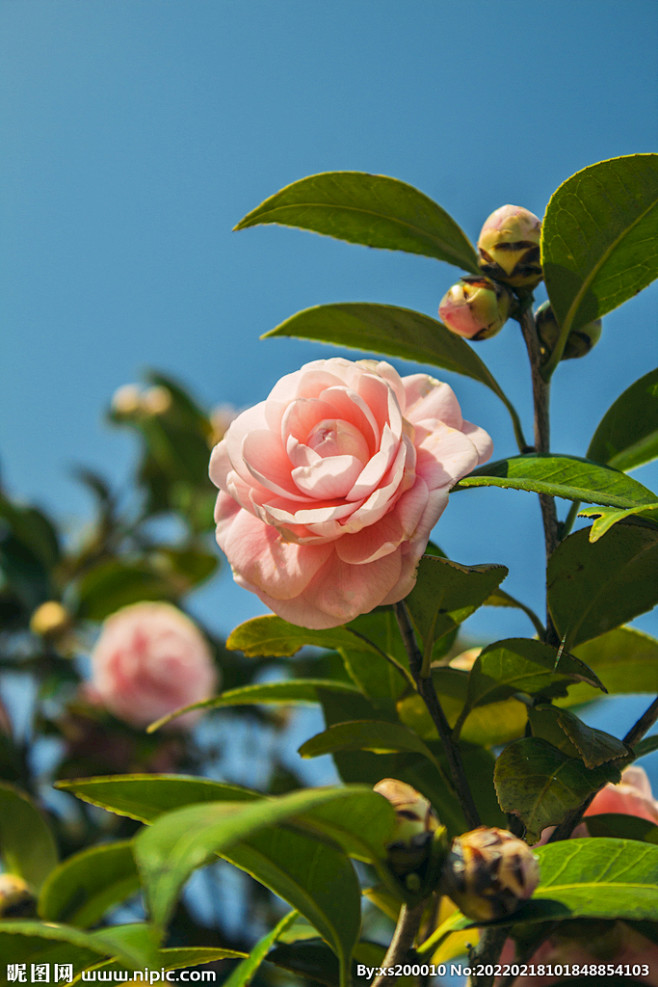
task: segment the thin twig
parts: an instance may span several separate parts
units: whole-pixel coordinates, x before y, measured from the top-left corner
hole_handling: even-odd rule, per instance
[[[451,729],[440,702],[430,675],[426,677],[422,675],[423,658],[415,639],[405,604],[401,602],[396,604],[394,608],[409,661],[411,672],[419,692],[437,729],[438,734],[444,748],[452,779],[468,826],[473,829],[480,825],[480,818],[469,786],[458,746],[454,741]]]
[[[385,971],[392,970],[399,964],[403,964],[418,932],[422,918],[425,902],[422,902],[411,908],[405,904],[402,905],[393,937],[380,967]],[[396,983],[399,978],[397,974],[384,972],[373,981],[373,987],[387,987]]]
[[[501,954],[509,929],[492,926],[481,930],[479,943],[469,958],[471,967],[484,970],[480,975],[473,974],[469,981],[470,987],[491,987],[495,978],[494,970]],[[484,972],[488,968],[489,972]]]
[[[643,737],[658,718],[658,695],[647,709],[623,738],[623,742],[629,746],[632,747]]]

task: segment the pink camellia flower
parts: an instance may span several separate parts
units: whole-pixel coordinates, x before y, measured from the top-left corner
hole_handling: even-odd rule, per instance
[[[585,817],[608,813],[615,813],[626,814],[640,817],[658,825],[658,801],[653,797],[650,783],[645,771],[637,765],[631,765],[623,770],[621,779],[618,784],[609,783],[599,791],[585,813]]]
[[[484,430],[463,420],[457,399],[449,386],[421,373],[402,378],[387,362],[333,359],[314,361],[278,381],[266,400],[238,416],[213,451],[209,476],[219,489],[215,512],[218,543],[228,557],[237,583],[255,593],[271,610],[292,623],[313,628],[335,627],[379,605],[401,601],[415,585],[416,568],[432,529],[446,505],[451,486],[491,455],[491,440]]]
[[[142,602],[122,608],[107,618],[91,655],[92,675],[89,695],[119,718],[137,727],[142,727],[179,708],[211,697],[217,689],[218,676],[208,644],[192,621],[171,604],[158,602]],[[174,727],[190,726],[199,714],[188,714],[172,722]]]

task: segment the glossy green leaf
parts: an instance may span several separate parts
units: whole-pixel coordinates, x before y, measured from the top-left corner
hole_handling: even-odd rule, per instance
[[[248,957],[243,960],[223,983],[223,987],[247,987],[251,983],[259,968],[274,944],[289,927],[297,917],[297,911],[291,911],[253,947]]]
[[[516,638],[493,643],[484,649],[476,660],[468,680],[467,708],[501,700],[517,693],[524,693],[531,696],[542,695],[546,697],[563,694],[567,686],[575,682],[585,682],[594,687],[604,689],[597,677],[582,661],[566,652],[559,653],[554,647],[532,639]]]
[[[151,822],[161,814],[175,808],[199,802],[215,802],[223,799],[234,802],[239,800],[252,801],[261,799],[262,795],[248,789],[211,780],[180,775],[169,775],[136,774],[121,776],[108,776],[57,782],[55,788],[71,792],[84,801],[112,812],[146,823]]]
[[[144,923],[122,926],[113,926],[93,932],[87,932],[66,925],[14,919],[0,922],[0,955],[5,964],[16,963],[71,963],[76,970],[94,965],[106,958],[117,957],[129,970],[142,969],[148,967],[157,968],[157,940],[151,927]],[[7,984],[7,968],[3,965],[0,969],[0,986]]]
[[[395,306],[371,303],[338,303],[312,307],[296,314],[267,333],[265,337],[283,336],[309,339],[424,363],[472,378],[486,385],[503,401],[513,418],[516,428],[520,431],[518,417],[502,389],[478,355],[462,338],[452,333],[438,321],[420,312]]]
[[[573,175],[558,188],[549,202],[542,225],[541,255],[546,289],[562,333],[546,371],[550,374],[560,359],[568,333],[607,313],[638,293],[658,275],[658,154],[641,154],[615,158],[595,164]]]
[[[384,801],[368,789],[339,789],[302,790],[276,799],[264,799],[256,803],[220,803],[190,806],[167,813],[136,837],[135,854],[144,883],[151,912],[158,926],[166,923],[182,885],[193,870],[207,862],[214,853],[231,860],[239,855],[254,853],[249,841],[262,835],[266,841],[278,841],[282,836],[281,824],[295,821],[301,825],[306,817],[319,826],[313,810],[321,810],[329,803],[341,803],[343,818],[349,817],[351,802],[368,800],[379,810]],[[344,973],[359,930],[359,889],[355,874],[346,859],[337,851],[300,833],[294,833],[293,853],[300,872],[294,876],[305,893],[283,896],[315,925],[339,956]],[[264,883],[268,884],[269,869],[264,875],[258,867],[246,863],[243,857],[241,865]]]
[[[547,494],[575,501],[583,501],[624,508],[640,506],[651,506],[656,500],[656,495],[641,484],[621,472],[583,459],[558,455],[544,456],[530,454],[498,461],[481,467],[459,482],[455,489],[485,486],[493,486]]]
[[[581,759],[587,768],[594,768],[609,761],[628,760],[632,759],[633,753],[627,745],[609,733],[590,727],[568,710],[549,705],[540,705],[529,710],[529,719],[534,736],[544,739],[570,757]]]
[[[658,529],[630,523],[619,523],[609,530],[605,537],[594,543],[590,543],[587,529],[580,530],[565,539],[550,558],[547,572],[548,604],[559,636],[569,648],[609,631],[651,608],[658,600],[658,582],[656,578],[658,563]]]
[[[0,853],[6,870],[23,878],[34,891],[38,890],[48,875],[57,864],[58,856],[53,835],[42,814],[29,797],[18,789],[4,782],[0,782]]]
[[[625,627],[612,630],[594,639],[579,645],[574,650],[574,654],[596,673],[610,694],[655,693],[658,680],[658,640],[634,629]],[[599,697],[592,687],[584,684],[576,684],[570,688],[568,700],[558,700],[559,705],[587,702]]]
[[[412,186],[393,178],[354,171],[318,173],[296,181],[267,199],[237,224],[236,230],[269,223],[299,228],[372,247],[400,250],[432,257],[478,274],[477,257],[474,248],[454,220],[436,203]]]
[[[581,517],[594,518],[594,522],[589,530],[589,542],[597,542],[614,524],[634,516],[658,523],[658,501],[645,507],[640,506],[627,509],[590,507],[579,511],[577,516]]]
[[[359,691],[349,683],[325,679],[291,679],[280,681],[255,684],[229,690],[211,699],[182,708],[164,717],[149,726],[149,731],[153,731],[190,710],[261,704],[293,704],[314,705],[321,701],[320,694],[326,690],[341,693]]]
[[[658,825],[638,816],[616,813],[601,813],[587,816],[586,823],[589,835],[593,837],[609,837],[638,840],[658,845]]]
[[[405,601],[415,629],[423,644],[424,655],[426,659],[431,656],[434,642],[457,626],[477,609],[508,574],[508,570],[505,566],[493,564],[478,565],[468,567],[452,561],[434,556],[423,556],[419,565],[416,585]]]
[[[618,767],[608,764],[592,769],[587,769],[581,760],[572,758],[542,739],[529,737],[514,742],[504,749],[496,761],[494,783],[502,810],[519,816],[526,826],[528,842],[535,843],[545,827],[559,824],[569,811],[576,808],[591,794],[610,781],[617,783],[621,775]]]
[[[268,656],[286,657],[296,654],[303,646],[313,646],[335,650],[353,647],[361,648],[368,647],[368,642],[345,627],[338,627],[325,630],[315,630],[290,624],[278,616],[269,615],[251,619],[238,626],[229,636],[227,643],[229,649],[242,651],[247,657]]]
[[[633,469],[658,457],[658,369],[654,369],[631,385],[611,406],[597,427],[587,452],[587,458],[623,470]]]
[[[428,747],[415,733],[402,725],[385,721],[365,720],[338,723],[309,739],[298,749],[301,757],[314,757],[338,751],[365,750],[378,754],[401,752],[421,754],[435,764],[435,759]]]
[[[130,841],[117,841],[86,849],[71,856],[51,871],[41,890],[38,903],[38,912],[41,919],[57,922],[66,922],[81,928],[89,927],[100,921],[109,908],[125,900],[139,889],[139,880]]]
[[[531,608],[508,593],[500,588],[496,588],[484,602],[485,606],[516,608],[525,613],[529,618],[535,629],[539,635],[543,636],[544,630],[543,626],[538,617]]]
[[[102,620],[121,607],[145,600],[172,600],[177,593],[170,580],[154,571],[151,567],[143,562],[128,563],[118,559],[103,560],[87,571],[77,584],[78,607],[79,615],[92,620]]]

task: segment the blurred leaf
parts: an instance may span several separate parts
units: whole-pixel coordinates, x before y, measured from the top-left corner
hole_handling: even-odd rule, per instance
[[[290,624],[281,618],[273,615],[252,618],[238,626],[229,636],[226,643],[229,649],[242,651],[247,657],[266,656],[291,656],[307,645],[337,650],[351,647],[368,648],[370,642],[345,627],[338,627],[325,630],[314,630]],[[376,653],[378,649],[371,648]]]
[[[0,782],[0,851],[6,870],[23,878],[33,890],[38,891],[44,880],[56,865],[58,860],[56,845],[51,831],[42,814],[27,795],[4,782]]]
[[[609,631],[651,608],[658,600],[658,582],[655,577],[658,563],[658,530],[630,523],[620,523],[611,528],[606,537],[594,543],[589,542],[587,528],[572,534],[560,544],[549,560],[547,573],[548,603],[558,634],[569,648]]]
[[[654,844],[658,844],[658,825],[647,820],[633,815],[614,813],[601,813],[587,816],[585,820],[589,834],[593,837],[610,837],[637,840]]]
[[[160,600],[171,601],[176,596],[176,592],[170,580],[158,574],[147,564],[136,560],[131,563],[116,559],[109,559],[98,563],[84,574],[77,584],[77,593],[80,615],[92,620],[102,620],[123,606],[146,600]]]
[[[658,734],[653,734],[643,738],[634,744],[633,749],[636,758],[638,759],[658,749]]]
[[[455,489],[485,486],[494,486],[547,494],[575,501],[583,501],[624,508],[639,506],[651,506],[656,500],[655,494],[622,472],[581,459],[567,456],[530,454],[498,461],[479,468],[459,482]]]
[[[596,519],[589,530],[589,542],[597,542],[614,524],[634,516],[658,523],[658,501],[653,504],[626,509],[590,507],[579,511],[577,516]]]
[[[248,957],[243,960],[223,983],[223,987],[247,987],[251,983],[259,968],[274,944],[293,922],[297,916],[297,911],[291,911],[253,947]],[[328,954],[333,958],[333,954]]]
[[[13,534],[40,563],[45,570],[50,570],[59,562],[61,555],[58,533],[53,524],[45,513],[36,508],[11,501],[0,494],[0,519],[4,520],[10,528]]]
[[[422,641],[425,658],[431,657],[434,642],[458,625],[476,610],[507,575],[509,570],[505,566],[492,564],[479,565],[468,567],[449,560],[433,556],[423,556],[419,565],[416,585],[405,601],[415,629]]]
[[[379,753],[410,752],[423,755],[436,765],[435,758],[425,743],[412,731],[402,725],[385,721],[366,720],[362,721],[351,721],[335,724],[306,741],[299,749],[301,757],[314,757],[338,751],[363,750]]]
[[[157,969],[158,952],[153,928],[145,923],[110,927],[92,932],[82,931],[67,925],[14,919],[0,922],[0,954],[5,963],[46,963],[73,964],[75,971],[97,964],[105,957],[116,957],[131,970],[149,968]],[[0,985],[8,984],[7,969],[5,965],[0,971]]]
[[[181,592],[186,592],[208,580],[217,570],[219,566],[219,557],[198,547],[175,547],[162,545],[158,546],[152,560],[155,567],[160,570],[165,577],[176,584],[177,589]]]
[[[321,702],[321,694],[324,690],[339,693],[353,693],[358,691],[354,686],[344,682],[320,679],[290,679],[281,681],[254,684],[227,691],[211,699],[182,708],[160,719],[149,727],[149,731],[154,730],[189,710],[258,704],[277,704],[286,703],[312,705]]]
[[[170,971],[214,962],[225,959],[243,959],[248,955],[243,952],[215,947],[163,948],[157,951],[156,969]],[[121,961],[109,961],[93,966],[107,975],[100,974],[97,979],[114,979],[125,982],[125,978],[119,977],[114,978],[109,976],[109,971],[125,973],[128,969]],[[82,976],[83,970],[70,982],[73,987],[92,978]]]
[[[477,257],[473,247],[457,224],[438,204],[412,186],[393,178],[354,171],[340,171],[316,174],[292,183],[267,199],[237,224],[236,230],[269,223],[300,228],[371,247],[400,250],[432,257],[478,274]]]
[[[51,871],[41,890],[38,905],[39,916],[44,920],[65,922],[84,928],[99,923],[109,908],[123,901],[139,889],[139,880],[129,841],[117,841],[88,848],[70,857]]]
[[[287,943],[279,942],[268,956],[268,961],[285,970],[314,984],[321,984],[327,987],[338,987],[339,979],[338,965],[334,956],[325,943],[316,937]],[[373,981],[358,973],[358,966],[366,966],[372,969],[381,966],[386,950],[381,945],[361,940],[354,947],[351,982],[357,987],[365,987]],[[414,981],[412,977],[402,975],[396,978],[396,987],[413,987]]]
[[[646,287],[658,273],[658,154],[639,154],[605,160],[579,171],[560,186],[550,199],[542,225],[542,264],[548,297],[562,330],[561,339],[566,341],[568,333],[611,311]],[[548,372],[554,368],[561,357],[563,344],[558,343]]]
[[[658,679],[658,641],[643,633],[632,628],[624,627],[610,631],[591,641],[578,645],[574,652],[581,660],[597,674],[610,694],[655,693]],[[599,697],[592,688],[584,684],[577,684],[570,688],[568,701],[558,700],[559,705],[587,702]]]
[[[542,739],[530,737],[515,741],[505,748],[496,761],[494,780],[499,802],[503,811],[518,815],[527,827],[527,842],[534,843],[539,839],[543,828],[560,823],[570,810],[577,808],[590,794],[609,782],[617,783],[622,773],[611,763],[588,770],[581,760],[569,757]]]
[[[636,381],[613,403],[597,427],[587,452],[587,458],[626,471],[637,467],[658,457],[658,367]]]
[[[547,741],[570,757],[580,758],[587,768],[593,768],[608,762],[622,759],[626,761],[632,759],[633,753],[627,745],[610,734],[588,726],[571,712],[551,705],[540,705],[529,710],[529,718],[532,728],[533,735]]]
[[[580,660],[563,651],[560,655],[554,647],[532,639],[516,638],[496,642],[486,647],[477,658],[469,676],[466,709],[500,700],[520,692],[531,696],[540,695],[548,696],[564,694],[567,686],[574,682],[583,681],[595,687],[603,688],[596,675]]]

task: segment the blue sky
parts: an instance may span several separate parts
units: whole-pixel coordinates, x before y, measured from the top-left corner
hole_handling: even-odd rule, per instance
[[[249,210],[284,185],[318,170],[355,169],[392,175],[415,185],[446,207],[473,240],[490,211],[509,201],[540,214],[556,186],[579,168],[608,157],[655,149],[658,96],[658,6],[651,0],[554,0],[550,3],[471,0],[242,0],[2,0],[0,4],[3,256],[0,270],[4,335],[0,390],[2,480],[14,494],[41,503],[73,527],[91,510],[86,495],[70,478],[69,467],[83,462],[121,483],[135,454],[129,436],[104,426],[101,415],[115,389],[150,366],[176,375],[206,403],[244,406],[262,399],[279,376],[332,351],[316,344],[257,338],[296,310],[326,301],[369,300],[414,307],[432,315],[457,272],[430,259],[361,248],[287,229],[264,228],[232,233],[232,226]],[[655,363],[656,286],[605,320],[602,342],[587,359],[561,365],[554,387],[554,449],[583,455],[595,424],[618,394]],[[541,589],[539,516],[535,499],[521,493],[476,491],[454,496],[435,536],[450,556],[464,563],[503,561],[513,569],[505,586],[538,607]],[[513,324],[478,350],[527,417],[529,388],[518,331]],[[467,416],[492,432],[498,457],[515,451],[509,423],[496,398],[475,383],[448,375]],[[263,610],[256,598],[232,586],[228,578],[202,594],[197,604],[222,631]],[[474,628],[526,633],[513,615],[488,612]],[[658,482],[655,468],[636,474],[649,486]],[[639,625],[656,630],[656,620],[642,618]]]

